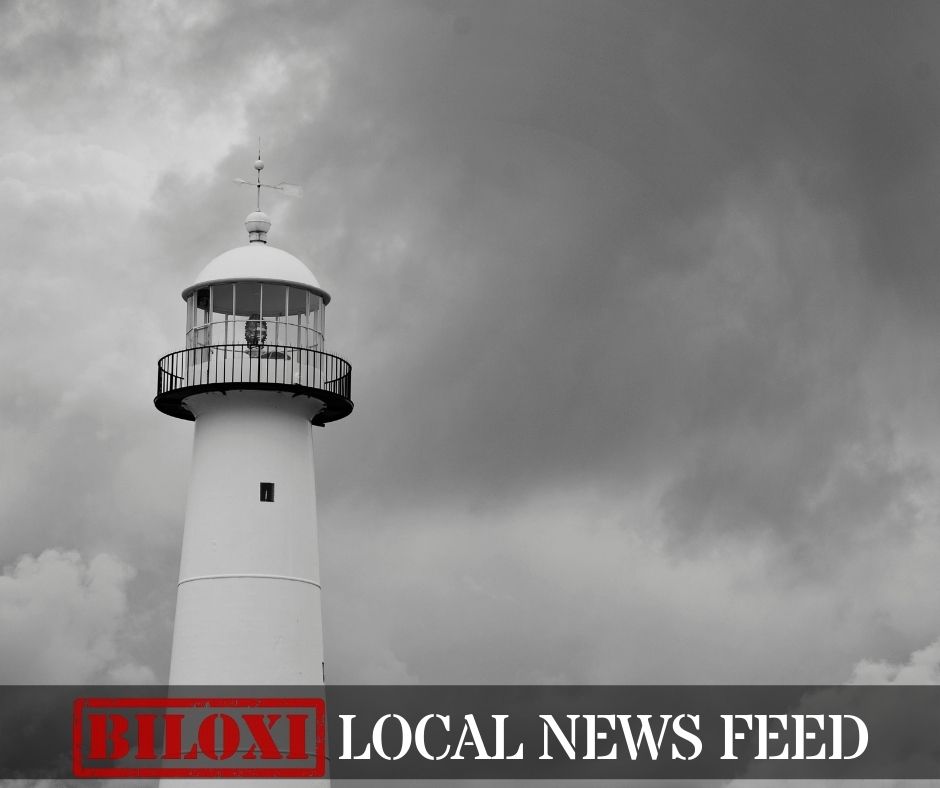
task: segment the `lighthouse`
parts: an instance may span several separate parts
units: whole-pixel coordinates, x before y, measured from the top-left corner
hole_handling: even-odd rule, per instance
[[[331,298],[303,261],[267,243],[271,222],[260,209],[262,160],[256,162],[259,209],[246,217],[247,243],[215,257],[181,293],[185,308],[185,347],[159,359],[156,406],[164,415],[195,422],[191,473],[186,508],[169,680],[172,685],[314,685],[324,682],[323,647],[313,448],[313,430],[351,414],[351,364],[325,350],[325,309]]]

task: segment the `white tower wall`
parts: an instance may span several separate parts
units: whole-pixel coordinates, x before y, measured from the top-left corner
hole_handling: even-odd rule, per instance
[[[316,685],[323,682],[323,650],[311,418],[321,405],[318,400],[278,391],[237,391],[200,393],[185,401],[196,417],[192,469],[186,512],[170,675],[170,684]],[[260,501],[260,482],[274,483],[274,502]]]

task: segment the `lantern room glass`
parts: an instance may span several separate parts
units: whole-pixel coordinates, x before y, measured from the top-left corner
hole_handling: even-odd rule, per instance
[[[324,303],[320,295],[306,289],[282,284],[246,281],[215,284],[198,288],[187,297],[187,348],[223,345],[244,345],[253,347],[276,346],[324,350]]]

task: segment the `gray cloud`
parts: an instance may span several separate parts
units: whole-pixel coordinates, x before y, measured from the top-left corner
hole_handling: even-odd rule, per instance
[[[86,561],[79,554],[51,549],[36,557],[24,556],[0,576],[0,625],[5,635],[0,651],[0,678],[5,683],[62,684],[95,683],[151,683],[155,677],[151,668],[134,660],[127,649],[135,635],[128,609],[126,587],[134,574],[133,569],[105,553]]]

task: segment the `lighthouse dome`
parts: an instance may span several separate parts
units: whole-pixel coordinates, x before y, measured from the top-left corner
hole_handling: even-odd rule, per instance
[[[325,305],[331,298],[320,286],[316,278],[306,265],[296,257],[287,252],[264,243],[250,243],[226,252],[218,256],[203,268],[193,284],[186,288],[181,295],[185,300],[194,289],[217,283],[242,281],[267,282],[297,286],[315,292],[321,296]]]

